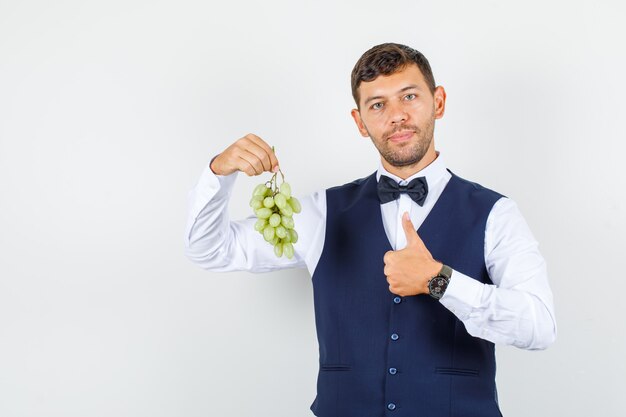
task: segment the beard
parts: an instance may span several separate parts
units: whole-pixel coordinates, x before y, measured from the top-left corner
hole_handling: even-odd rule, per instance
[[[416,125],[406,124],[400,125],[387,132],[382,135],[382,139],[374,137],[370,133],[370,138],[382,157],[391,165],[395,167],[403,167],[417,164],[422,160],[432,143],[434,134],[434,110],[433,114],[422,130]],[[417,138],[417,142],[410,142],[398,145],[389,142],[388,138],[397,132],[405,130],[414,131]]]

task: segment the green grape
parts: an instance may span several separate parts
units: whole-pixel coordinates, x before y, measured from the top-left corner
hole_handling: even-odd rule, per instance
[[[270,189],[264,184],[260,184],[256,186],[253,192],[253,196],[265,196],[266,192]]]
[[[291,197],[288,201],[289,204],[293,210],[294,213],[300,213],[301,211],[301,205],[299,201],[295,197]]]
[[[277,236],[282,239],[286,239],[285,238],[287,235],[287,229],[283,226],[278,226],[275,231]]]
[[[255,214],[256,214],[258,218],[265,219],[269,218],[272,214],[272,210],[268,208],[263,207],[255,210]]]
[[[257,196],[253,196],[250,201],[249,205],[254,209],[261,208],[262,206],[263,197]]]
[[[288,234],[292,243],[297,243],[298,239],[298,234],[295,229],[288,229]]]
[[[283,246],[283,252],[288,259],[291,259],[294,255],[294,249],[292,243],[284,243]]]
[[[289,229],[293,229],[294,227],[294,222],[293,218],[285,216],[282,216],[281,219],[281,223],[285,228]]]
[[[263,230],[264,239],[269,242],[273,240],[275,236],[275,228],[270,225],[267,225]]]
[[[263,236],[274,248],[274,252],[277,257],[286,256],[290,259],[294,256],[294,250],[293,243],[297,243],[298,235],[294,229],[294,221],[292,217],[294,213],[300,213],[302,208],[300,203],[292,194],[291,186],[284,181],[284,174],[279,170],[283,183],[279,186],[276,172],[268,182],[258,185],[254,188],[250,202],[250,206],[254,210],[257,220],[254,225],[254,229],[260,232]]]
[[[281,193],[279,193],[274,196],[274,200],[276,205],[279,209],[283,209],[287,204],[287,198]]]
[[[269,220],[269,224],[273,227],[276,227],[280,225],[281,221],[281,219],[280,214],[276,213],[274,213],[270,216]]]
[[[283,182],[280,187],[280,193],[283,194],[288,200],[291,196],[291,188],[289,184],[285,182]]]
[[[287,204],[282,208],[280,210],[281,214],[286,215],[284,216],[291,217],[293,214],[293,210],[289,204]]]
[[[281,257],[283,254],[283,244],[279,242],[274,245],[274,252],[277,257]]]
[[[255,224],[254,227],[255,230],[261,232],[263,231],[267,224],[267,221],[264,219],[258,219]]]
[[[275,206],[274,198],[270,196],[267,196],[263,201],[263,206],[265,206],[267,208],[271,208]]]

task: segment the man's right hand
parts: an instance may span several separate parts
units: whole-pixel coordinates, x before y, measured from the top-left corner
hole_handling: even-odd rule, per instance
[[[257,136],[253,134],[247,134],[243,138],[239,139],[214,158],[210,166],[211,170],[217,175],[229,175],[237,171],[241,171],[250,176],[260,175],[264,172],[277,172],[279,165],[275,155],[271,148],[267,143]]]

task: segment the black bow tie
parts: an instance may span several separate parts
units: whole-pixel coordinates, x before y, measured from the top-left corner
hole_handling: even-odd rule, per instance
[[[425,177],[419,177],[412,180],[405,186],[400,185],[394,180],[386,176],[381,175],[377,188],[378,188],[378,195],[382,205],[384,204],[397,199],[401,193],[407,193],[411,199],[421,206],[423,206],[425,200],[428,192],[428,185]]]

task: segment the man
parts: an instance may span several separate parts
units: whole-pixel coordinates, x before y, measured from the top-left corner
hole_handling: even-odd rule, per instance
[[[231,223],[225,211],[236,172],[242,171],[251,176],[278,169],[278,162],[266,141],[249,133],[214,158],[191,194],[186,253],[190,259],[206,269],[218,271],[243,270],[258,272],[290,267],[307,267],[312,275],[320,360],[316,399],[310,408],[318,417],[440,416],[477,417],[501,416],[496,395],[494,342],[529,349],[544,349],[554,341],[556,333],[552,299],[543,258],[538,251],[537,244],[515,204],[506,197],[454,175],[446,166],[434,143],[434,122],[444,116],[446,96],[444,88],[436,85],[428,61],[421,53],[402,44],[381,44],[367,51],[357,62],[352,73],[352,91],[357,107],[351,113],[362,136],[369,137],[382,157],[377,172],[356,181],[302,198],[302,213],[296,218],[301,237],[293,259],[276,258],[272,249],[253,228],[253,218]]]

